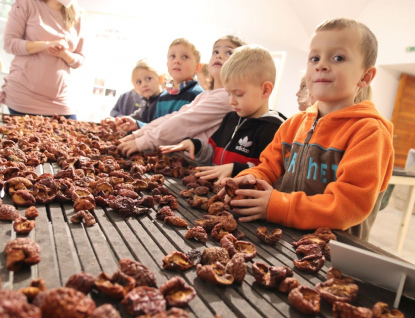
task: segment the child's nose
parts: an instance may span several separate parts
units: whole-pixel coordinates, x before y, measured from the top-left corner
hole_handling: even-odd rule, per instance
[[[328,71],[329,68],[328,68],[327,64],[321,61],[316,65],[316,70],[319,71]]]

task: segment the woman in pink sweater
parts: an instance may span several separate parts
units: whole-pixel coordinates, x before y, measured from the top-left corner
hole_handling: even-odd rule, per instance
[[[75,110],[69,106],[69,96],[67,87],[70,68],[77,68],[83,64],[84,58],[82,51],[83,47],[83,38],[81,32],[81,21],[80,12],[76,5],[70,0],[16,0],[9,14],[4,35],[4,45],[5,51],[15,55],[11,65],[9,75],[5,77],[1,101],[8,106],[11,114],[55,115],[53,114],[64,115],[68,118],[76,119]]]

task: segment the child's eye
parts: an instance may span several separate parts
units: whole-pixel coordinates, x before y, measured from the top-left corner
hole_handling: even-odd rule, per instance
[[[152,80],[152,77],[148,77],[147,76],[146,81],[148,81],[148,82]]]
[[[307,90],[307,86],[305,85],[303,85],[301,89],[303,90]]]
[[[190,57],[186,55],[185,55],[181,58],[184,60],[188,59]]]
[[[212,53],[212,55],[216,55],[220,53],[219,52],[218,50],[214,50]]]
[[[176,55],[172,54],[168,57],[171,58],[175,58],[175,56]]]
[[[230,50],[225,53],[229,56],[233,54],[233,50]]]
[[[141,80],[137,80],[139,81],[136,81],[136,84],[140,85],[141,84]]]
[[[319,58],[315,56],[314,56],[310,58],[310,61],[313,62],[318,62],[319,60]]]
[[[335,56],[333,59],[336,61],[343,61],[346,59],[342,56]]]

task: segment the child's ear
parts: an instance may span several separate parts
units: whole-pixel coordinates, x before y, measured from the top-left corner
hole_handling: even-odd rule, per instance
[[[202,68],[202,64],[200,63],[198,63],[196,67],[195,73],[201,72],[200,71]]]
[[[265,98],[269,98],[273,90],[273,84],[271,82],[267,81],[263,84],[263,97]]]
[[[358,87],[362,87],[361,88],[369,86],[371,82],[375,76],[377,71],[376,69],[377,68],[373,66],[371,67],[370,67],[366,70],[361,79],[358,83]]]

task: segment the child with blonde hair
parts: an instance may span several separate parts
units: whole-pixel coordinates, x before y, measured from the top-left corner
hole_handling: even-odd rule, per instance
[[[298,113],[286,121],[276,133],[273,141],[261,154],[259,166],[242,171],[234,180],[237,186],[259,184],[265,191],[240,189],[235,194],[250,197],[250,199],[230,200],[234,212],[241,215],[240,222],[264,219],[286,226],[301,229],[315,229],[319,227],[346,230],[362,239],[367,240],[393,169],[394,152],[392,142],[393,125],[380,115],[372,102],[366,100],[356,104],[354,100],[360,91],[369,86],[376,73],[377,39],[367,26],[354,20],[340,18],[327,21],[318,26],[311,39],[307,65],[306,80],[308,89],[317,102],[305,112]]]
[[[192,159],[196,159],[200,163],[209,166],[197,167],[198,172],[196,176],[206,179],[216,179],[217,184],[221,182],[223,178],[236,176],[240,171],[259,164],[259,155],[272,140],[275,133],[283,122],[285,118],[275,111],[269,111],[269,98],[272,92],[276,76],[276,68],[272,57],[268,50],[256,45],[247,45],[236,49],[231,57],[223,66],[221,72],[221,80],[230,97],[230,103],[234,110],[225,116],[219,128],[206,143],[197,138],[183,140],[180,144],[160,147],[163,153],[168,153],[178,151],[187,151]]]
[[[122,143],[118,148],[122,153],[128,156],[134,152],[146,150],[154,150],[161,145],[176,143],[189,136],[201,139],[206,142],[211,135],[219,126],[223,118],[232,108],[229,103],[228,95],[224,88],[220,78],[220,71],[223,65],[232,54],[233,50],[238,47],[245,44],[242,40],[235,36],[227,35],[219,39],[214,43],[211,58],[209,62],[209,72],[212,77],[211,85],[212,89],[197,96],[193,102],[183,106],[180,110],[156,119],[149,124],[121,139]]]

